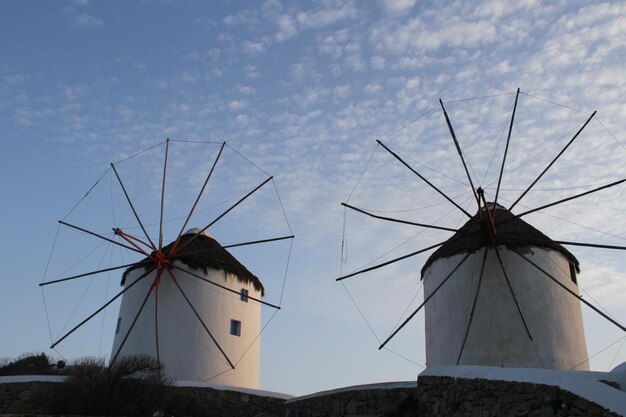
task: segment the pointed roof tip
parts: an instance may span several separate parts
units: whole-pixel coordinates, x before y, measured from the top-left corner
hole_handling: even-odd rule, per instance
[[[183,236],[193,234],[201,234],[208,237],[213,239],[216,240],[214,236],[209,233],[207,229],[193,228],[191,228],[189,229],[183,233]]]
[[[580,272],[579,262],[575,256],[564,247],[528,223],[517,217],[503,206],[496,204],[496,208],[494,221],[497,229],[495,246],[505,246],[509,248],[535,247],[558,251],[574,264],[576,271]],[[482,248],[493,246],[490,236],[483,230],[480,213],[486,210],[482,206],[479,212],[470,219],[451,237],[433,253],[426,261],[421,271],[421,279],[425,277],[425,272],[436,260],[464,253],[473,253]],[[489,208],[493,208],[493,203],[486,203]]]

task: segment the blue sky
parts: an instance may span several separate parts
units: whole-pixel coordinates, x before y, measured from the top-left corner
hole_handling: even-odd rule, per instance
[[[422,315],[390,347],[395,353],[377,350],[378,343],[336,276],[382,258],[393,258],[447,237],[367,220],[354,213],[345,214],[339,202],[346,201],[371,156],[371,162],[350,198],[354,205],[421,221],[457,226],[462,218],[380,148],[374,140],[384,139],[465,206],[469,193],[464,174],[437,105],[443,98],[476,179],[491,194],[503,146],[502,137],[518,86],[522,91],[501,198],[515,199],[595,109],[599,112],[580,138],[521,204],[530,208],[625,177],[626,85],[624,66],[626,26],[624,2],[538,1],[415,2],[410,0],[282,2],[78,1],[8,1],[0,3],[0,156],[4,238],[0,243],[3,290],[0,294],[0,357],[47,350],[50,338],[39,287],[57,229],[57,223],[112,163],[169,138],[179,140],[224,141],[273,176],[295,236],[282,310],[263,334],[262,388],[299,394],[351,384],[414,379],[424,363]],[[626,234],[623,212],[624,190],[616,189],[526,218],[553,238],[623,245]],[[419,304],[419,271],[426,257],[418,257],[345,284],[378,337],[388,334],[406,309]],[[623,255],[577,248],[583,269],[581,287],[620,321],[626,321]],[[107,354],[112,339],[104,324],[59,347],[60,354],[71,356]],[[268,214],[258,224],[262,231],[286,230],[270,191],[230,221]],[[584,309],[591,355],[624,336]],[[592,360],[592,366],[601,371],[626,360],[620,341]],[[142,179],[163,160],[145,155],[125,171],[126,178]],[[246,171],[233,189],[225,182],[222,189],[236,193],[258,184],[258,171],[246,163]],[[82,209],[86,220],[107,222],[111,211],[95,203]],[[193,149],[180,155],[178,172],[201,163]],[[57,305],[77,303],[81,293],[68,293],[56,299]],[[52,326],[64,321],[60,307],[50,306]],[[225,167],[233,167],[239,155],[230,151]],[[179,202],[193,200],[182,186]],[[286,247],[277,247],[278,258],[284,259]],[[66,234],[68,245],[81,245]],[[97,194],[106,200],[108,188]]]

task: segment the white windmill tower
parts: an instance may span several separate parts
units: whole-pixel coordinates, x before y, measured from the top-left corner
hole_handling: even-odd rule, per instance
[[[596,113],[592,113],[565,146],[514,202],[506,208],[497,203],[520,92],[518,88],[508,130],[508,135],[494,199],[488,203],[483,189],[474,185],[450,119],[441,100],[440,104],[449,131],[462,164],[478,211],[474,216],[421,174],[397,152],[379,140],[379,145],[469,219],[461,228],[453,228],[382,216],[343,202],[345,208],[385,221],[454,233],[450,238],[419,250],[339,277],[338,281],[379,269],[411,257],[435,250],[422,267],[425,300],[379,345],[381,349],[424,308],[425,314],[426,365],[475,365],[588,370],[588,357],[584,334],[581,303],[586,305],[624,332],[626,328],[580,296],[577,282],[578,260],[564,246],[578,246],[622,250],[626,247],[578,242],[555,241],[521,219],[525,215],[624,183],[624,179],[520,213],[512,210],[561,156],[586,127]]]
[[[112,360],[131,355],[147,355],[159,359],[168,377],[178,380],[209,381],[217,384],[255,388],[259,388],[260,356],[260,343],[253,343],[259,334],[261,327],[261,301],[264,291],[261,281],[207,233],[194,228],[183,235],[178,245],[175,241],[164,247],[161,252],[170,259],[172,273],[166,272],[159,277],[159,271],[148,272],[152,263],[148,257],[124,271],[122,285],[130,290],[123,294],[111,356]],[[209,351],[197,341],[198,336],[208,334],[215,347]],[[150,303],[158,314],[142,314],[137,316],[138,307]],[[224,372],[234,367],[234,358],[243,358],[231,372]],[[137,285],[129,288],[136,280],[140,280]],[[178,250],[170,256],[176,245]]]
[[[79,232],[85,240],[82,245],[71,242],[72,250],[56,251],[73,256],[86,255],[71,267],[61,266],[62,272],[40,283],[44,289],[53,284],[83,284],[85,289],[78,304],[92,313],[75,325],[76,306],[55,338],[51,329],[52,349],[100,314],[103,320],[101,327],[104,332],[106,311],[116,300],[121,300],[116,322],[111,324],[111,335],[115,332],[110,359],[110,367],[121,357],[140,355],[153,356],[163,367],[164,374],[171,379],[197,381],[252,388],[259,388],[261,333],[280,309],[291,249],[285,259],[281,259],[283,250],[268,248],[267,243],[294,239],[277,188],[263,187],[273,181],[272,177],[226,143],[167,140],[121,160],[111,166],[60,223],[60,229]],[[112,297],[106,288],[106,302],[93,312],[91,303],[83,302],[89,289],[106,280],[101,276],[123,269],[121,288]],[[231,253],[233,249],[242,254],[259,276],[274,278],[284,264],[283,283],[267,279],[265,284]],[[184,164],[176,163],[167,178],[170,142],[178,142],[173,149],[186,158]],[[192,218],[196,221],[212,217],[203,228],[185,231]],[[181,210],[186,210],[190,190],[197,191],[198,184],[202,184],[187,215],[180,215]],[[220,243],[208,233],[209,228],[222,236],[230,236],[230,244]],[[93,212],[111,203],[111,218]],[[106,175],[110,176],[111,189],[97,193]],[[289,235],[260,238],[277,232],[278,228],[289,229]],[[206,152],[206,146],[220,146],[216,156]],[[264,306],[272,308],[274,314],[264,315],[261,311]],[[159,149],[163,150],[164,160],[153,156]],[[91,298],[101,304],[100,292]],[[74,269],[86,272],[67,276]],[[259,221],[259,208],[263,208],[263,221]],[[114,266],[102,268],[104,259]],[[265,301],[266,292],[276,303]],[[210,188],[210,195],[203,199],[204,191]],[[163,176],[153,175],[160,168]],[[257,185],[250,188],[249,181],[255,181]],[[115,203],[122,206],[117,210],[112,209]],[[132,160],[141,168],[133,168]],[[168,207],[171,215],[165,216]]]
[[[425,298],[439,292],[425,305],[426,365],[476,365],[589,370],[580,300],[566,293],[579,296],[576,275],[579,268],[577,259],[566,249],[501,206],[488,205],[484,207],[429,257],[422,271]],[[451,285],[442,285],[452,274],[456,275]],[[497,233],[491,234],[491,224],[497,224]]]

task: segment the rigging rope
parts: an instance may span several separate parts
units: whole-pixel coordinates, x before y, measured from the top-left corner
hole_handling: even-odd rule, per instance
[[[622,147],[622,149],[626,150],[626,148],[608,128],[597,118],[595,118],[596,122],[598,122],[610,136],[614,139],[616,143]]]
[[[612,314],[588,292],[579,284],[581,283],[577,283],[578,288],[583,292],[597,304],[607,315],[616,320],[618,319]],[[566,279],[570,276],[570,272],[568,269],[567,271],[560,266],[552,257],[547,257],[554,265],[554,266],[558,268]]]
[[[207,141],[195,140],[181,140],[171,139],[170,142],[188,143],[205,144],[220,145],[224,142]]]
[[[502,178],[506,178],[529,163],[536,159],[540,156],[558,143],[572,132],[582,125],[581,123],[571,129],[564,134],[557,138],[557,139],[542,150],[515,168],[505,174],[504,173]],[[498,182],[494,181],[490,183],[485,187],[491,187]]]
[[[350,202],[350,200],[353,194],[370,164],[372,160],[375,153],[379,146],[378,142],[376,142],[376,144],[373,149],[367,162],[363,170],[359,176],[347,198],[346,202]]]
[[[382,342],[374,330],[372,326],[365,316],[358,304],[356,302],[354,298],[347,288],[344,282],[340,281],[343,287],[352,301],[357,310],[363,319],[370,330],[372,334],[378,342],[379,344]]]
[[[440,106],[436,105],[430,109],[426,111],[420,115],[416,118],[407,123],[382,139],[379,141],[384,142],[394,136],[401,131],[405,129],[412,124],[413,124],[422,118],[435,110],[439,108],[439,107]]]
[[[98,356],[101,356],[102,347],[104,332],[105,323],[106,315],[106,308],[103,312],[101,328],[99,347],[98,352]],[[106,286],[104,299],[104,303],[106,303],[108,299],[109,286],[110,282],[110,270],[107,274]],[[109,264],[112,264],[113,260],[113,250],[109,250]]]
[[[579,366],[588,362],[595,357],[607,350],[614,345],[623,340],[626,339],[626,335],[621,337],[601,350],[597,352],[591,356],[587,359],[577,364],[568,370],[571,371],[579,367]]]
[[[153,149],[166,143],[166,141],[162,141],[162,142],[156,144],[140,151],[136,152],[136,153],[115,162],[112,164],[116,165],[127,161]]]
[[[256,168],[261,172],[270,177],[271,175],[257,165],[245,156],[238,151],[232,147],[227,143],[226,144],[226,145],[228,148],[232,150],[249,163]]]
[[[62,220],[66,220],[67,218],[78,206],[90,193],[98,184],[103,177],[112,169],[108,168],[101,176],[92,186],[85,194],[69,211],[62,219]]]
[[[423,167],[440,175],[451,180],[468,187],[470,185],[462,181],[449,176],[426,165],[414,159],[410,156],[400,151],[396,150],[394,150],[395,152],[416,163]]]
[[[291,257],[293,245],[293,239],[290,239],[290,245],[287,257],[287,261],[285,267],[285,269],[281,291],[279,299],[279,307],[282,307],[282,302],[287,280],[288,271],[290,264]]]
[[[59,334],[63,334],[71,321],[78,310],[87,293],[92,286],[94,279],[93,274],[89,280],[89,283],[84,290],[82,294],[73,311],[68,318],[64,326],[60,330]],[[103,255],[98,264],[96,269],[100,269],[102,263],[112,245],[107,246]],[[104,243],[102,243],[97,247],[99,248]],[[90,255],[95,251],[95,250],[90,253]]]
[[[278,201],[279,201],[282,212],[287,225],[290,233],[292,235],[294,234],[287,216],[286,213],[284,206],[274,179],[272,179],[272,183],[276,193]]]
[[[582,189],[599,186],[608,185],[619,180],[617,179],[607,182],[589,184],[559,188],[539,189],[532,189],[528,192],[545,192],[564,191],[578,189]],[[522,189],[502,188],[501,186],[500,190],[520,192],[526,190]],[[485,187],[485,189],[496,189],[493,187]]]
[[[626,339],[625,337],[620,346],[620,347],[617,351],[614,357],[609,366],[609,368],[613,368],[613,366],[619,354],[624,346],[625,342],[626,344]]]
[[[564,108],[589,116],[591,113],[578,109],[562,104],[553,101],[537,96],[532,95],[528,93],[520,91],[520,94],[536,99]]]
[[[548,213],[543,211],[537,211],[536,213],[556,219],[568,223],[587,229],[592,231],[612,237],[622,240],[626,240],[626,238],[596,229],[592,227],[577,223]],[[530,207],[521,204],[517,204],[521,207],[526,209],[530,209]],[[501,199],[508,202],[512,202],[513,201],[505,198]]]
[[[460,99],[451,100],[443,101],[445,103],[451,103],[449,104],[456,103],[470,101],[480,100],[483,99],[492,98],[516,94],[512,92],[508,92],[510,93],[497,93],[495,94],[476,97]]]
[[[419,367],[423,369],[426,369],[426,366],[416,362],[392,350],[385,346],[384,349],[385,350]]]
[[[485,184],[484,183],[491,167],[495,158],[497,151],[504,136],[504,133],[507,131],[508,121],[506,121],[502,129],[500,136],[492,154],[490,161],[481,182],[480,181],[479,185]]]

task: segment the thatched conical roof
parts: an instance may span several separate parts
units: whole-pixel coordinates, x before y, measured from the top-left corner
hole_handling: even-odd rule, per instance
[[[251,283],[256,290],[264,294],[264,288],[260,280],[223,247],[212,237],[207,234],[202,233],[198,234],[197,229],[193,229],[182,236],[178,248],[183,247],[183,250],[178,250],[176,254],[170,257],[169,254],[175,242],[173,242],[163,248],[161,252],[171,261],[178,260],[193,269],[199,269],[206,273],[208,268],[221,270],[233,274],[239,282],[247,284]],[[124,285],[128,273],[136,269],[149,267],[154,264],[151,259],[147,257],[125,270],[122,280],[122,285]],[[184,246],[190,239],[191,241],[188,245]]]
[[[579,271],[579,263],[575,256],[565,248],[529,224],[514,215],[504,207],[498,205],[494,221],[497,230],[496,235],[495,246],[482,220],[479,212],[469,220],[450,238],[431,255],[424,264],[421,273],[423,279],[425,270],[436,260],[462,253],[472,253],[486,246],[490,247],[503,245],[509,248],[534,247],[556,250],[561,253],[575,265],[577,271]]]

